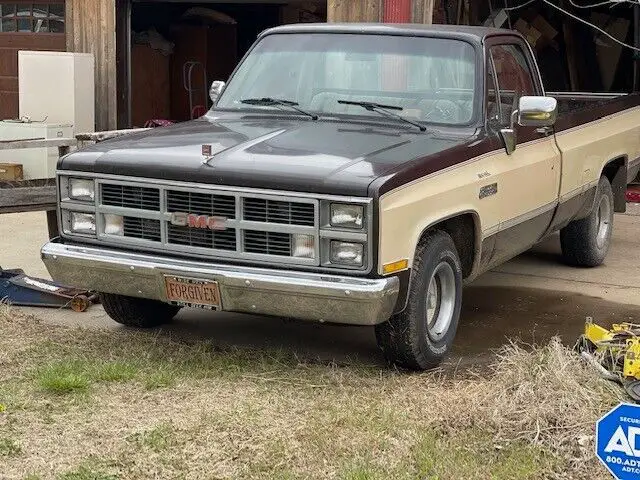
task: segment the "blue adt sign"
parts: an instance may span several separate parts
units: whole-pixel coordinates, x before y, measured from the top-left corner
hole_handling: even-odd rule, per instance
[[[613,409],[599,420],[596,425],[596,453],[598,457],[616,479],[621,480],[640,480],[640,405],[635,405],[623,403]]]

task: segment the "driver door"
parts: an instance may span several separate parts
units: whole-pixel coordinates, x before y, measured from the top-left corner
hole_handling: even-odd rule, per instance
[[[556,145],[553,130],[519,126],[516,121],[514,126],[517,142],[516,150],[510,155],[501,153],[495,164],[499,170],[498,188],[501,198],[499,231],[496,237],[494,260],[499,263],[529,248],[540,240],[550,224],[557,204],[561,165],[561,155]],[[512,124],[512,115],[517,108],[519,97],[526,95],[544,95],[539,76],[532,73],[538,71],[528,46],[517,37],[505,43],[504,37],[500,37],[500,43],[488,44],[487,57],[490,82],[494,82],[494,98],[488,97],[489,127],[498,135],[501,128],[509,128]]]

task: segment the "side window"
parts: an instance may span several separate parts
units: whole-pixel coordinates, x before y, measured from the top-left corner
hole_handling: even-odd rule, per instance
[[[523,51],[520,46],[512,44],[491,47],[490,52],[491,59],[495,65],[496,77],[493,81],[497,83],[498,101],[499,123],[504,126],[509,125],[511,113],[517,104],[518,99],[524,95],[536,95],[535,85],[532,74]]]
[[[494,76],[493,64],[489,58],[489,60],[486,69],[486,82],[487,94],[486,105],[487,117],[491,123],[499,123],[501,117],[500,110],[500,104],[498,98],[498,93]]]

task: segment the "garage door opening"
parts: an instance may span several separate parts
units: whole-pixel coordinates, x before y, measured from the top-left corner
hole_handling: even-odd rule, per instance
[[[250,47],[260,32],[267,28],[290,23],[326,21],[326,1],[320,0],[315,2],[273,3],[166,2],[162,1],[132,3],[130,11],[130,62],[119,62],[120,75],[127,80],[121,84],[126,91],[120,97],[125,100],[121,106],[129,109],[128,115],[121,117],[121,127],[142,127],[155,120],[186,121],[201,116],[210,108],[209,87],[214,80],[227,80],[238,62]]]

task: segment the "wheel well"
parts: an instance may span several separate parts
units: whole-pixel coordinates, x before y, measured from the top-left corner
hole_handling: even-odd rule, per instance
[[[456,247],[461,262],[463,277],[465,278],[472,274],[477,249],[476,218],[474,214],[470,213],[465,213],[442,221],[427,228],[422,234],[420,240],[421,241],[427,236],[430,231],[437,230],[444,231],[450,235]]]
[[[605,165],[602,173],[609,181],[611,183],[614,197],[614,210],[617,212],[626,212],[626,198],[627,174],[626,161],[624,157],[619,157],[619,158],[612,160]]]

